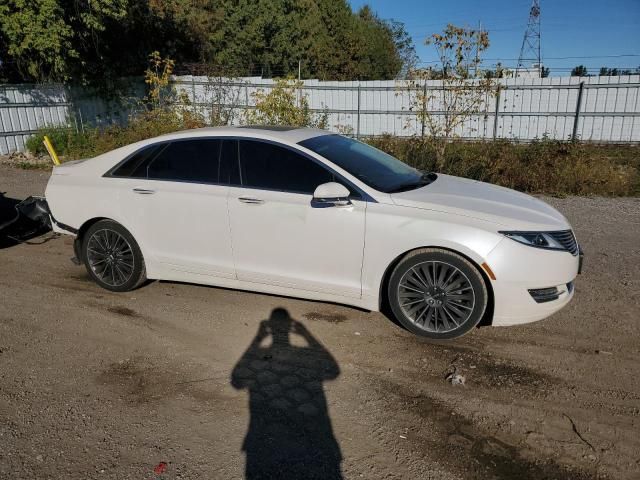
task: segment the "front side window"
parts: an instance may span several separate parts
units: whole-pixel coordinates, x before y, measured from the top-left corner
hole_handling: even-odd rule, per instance
[[[302,141],[298,144],[320,155],[351,174],[367,185],[381,192],[391,193],[420,187],[430,183],[432,179],[394,157],[364,143],[339,135],[322,135]]]
[[[312,160],[289,149],[280,146],[265,142],[250,140],[239,140],[239,150],[242,185],[246,187],[281,191],[297,193],[312,194],[318,186],[324,183],[335,181],[333,173]]]

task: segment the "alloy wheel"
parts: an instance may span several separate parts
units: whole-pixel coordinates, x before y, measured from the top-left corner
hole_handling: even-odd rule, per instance
[[[87,243],[87,258],[88,264],[92,271],[101,281],[110,286],[117,287],[122,285],[129,281],[134,271],[134,256],[132,248],[128,241],[119,233],[113,230],[107,229],[101,229],[94,232],[89,239]]]
[[[430,333],[446,333],[457,329],[464,325],[472,315],[476,301],[474,289],[468,277],[458,268],[450,264],[440,261],[426,261],[415,265],[403,274],[398,285],[398,300],[402,313],[417,327]]]

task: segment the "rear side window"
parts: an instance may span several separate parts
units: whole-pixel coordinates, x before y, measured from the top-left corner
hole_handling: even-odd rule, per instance
[[[184,181],[207,183],[218,183],[219,173],[221,139],[197,139],[172,142],[167,147],[156,153],[155,157],[147,167],[147,178],[152,179]]]
[[[249,140],[239,140],[239,151],[242,185],[247,187],[308,194],[312,194],[319,185],[335,180],[332,172],[306,157],[286,148],[269,143]]]
[[[219,139],[196,139],[157,144],[144,148],[137,152],[111,173],[114,177],[143,178],[163,180],[188,181],[206,183],[218,183],[220,176],[220,152],[223,141]]]

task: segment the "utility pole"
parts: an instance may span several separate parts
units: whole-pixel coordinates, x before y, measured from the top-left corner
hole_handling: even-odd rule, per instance
[[[479,53],[479,41],[476,41],[475,58],[474,78],[478,78]],[[477,37],[479,40],[482,30],[482,25],[480,20],[478,23],[478,30]]]
[[[530,9],[528,23],[525,32],[516,69],[515,76],[518,76],[519,71],[526,70],[536,64],[541,78],[542,74],[541,51],[540,18],[541,13],[539,0],[533,0],[532,5]]]

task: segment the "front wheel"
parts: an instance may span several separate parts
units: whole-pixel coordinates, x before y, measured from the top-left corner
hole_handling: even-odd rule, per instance
[[[479,323],[485,311],[488,301],[487,288],[480,272],[465,258],[455,253],[443,249],[427,248],[408,253],[398,264],[393,271],[389,280],[387,293],[390,307],[395,318],[408,330],[418,335],[434,339],[449,339],[462,336]]]
[[[98,285],[108,290],[119,292],[123,292],[135,289],[146,280],[146,271],[143,256],[137,243],[131,234],[121,225],[111,220],[101,220],[89,227],[82,240],[82,257],[88,273]]]

